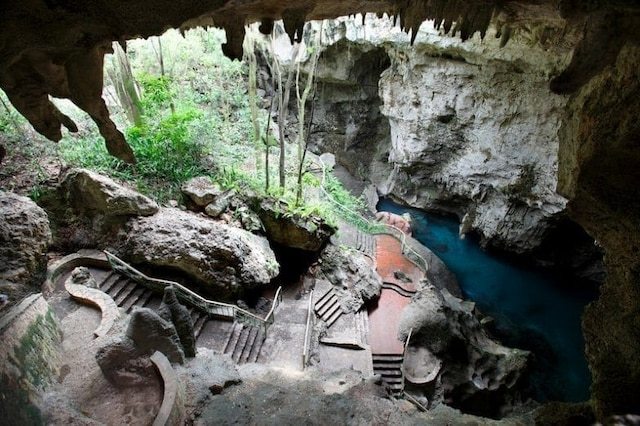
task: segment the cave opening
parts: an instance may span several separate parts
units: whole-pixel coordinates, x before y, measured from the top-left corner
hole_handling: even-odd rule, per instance
[[[211,256],[252,266],[222,267],[226,274],[262,288],[244,291],[242,301],[219,298],[266,314],[270,305],[261,299],[278,285],[297,286],[306,272],[315,272],[323,256],[278,243],[261,223],[259,198],[276,198],[280,204],[272,213],[277,220],[299,219],[310,235],[344,203],[361,215],[341,229],[325,248],[342,250],[346,280],[362,283],[361,268],[377,271],[379,237],[372,219],[376,206],[399,213],[412,211],[415,237],[429,249],[436,271],[429,270],[432,281],[447,268],[458,277],[465,300],[429,293],[432,289],[397,269],[383,279],[381,294],[393,287],[404,299],[435,301],[460,316],[443,322],[462,325],[455,331],[425,317],[411,343],[424,362],[416,377],[418,402],[429,409],[443,402],[470,414],[498,418],[518,412],[524,394],[540,401],[588,402],[570,407],[594,412],[597,417],[637,412],[638,368],[637,317],[637,197],[630,182],[637,173],[638,25],[637,7],[624,0],[608,5],[595,1],[584,7],[574,2],[508,2],[489,7],[462,6],[461,19],[439,1],[427,6],[394,3],[392,15],[342,17],[319,29],[321,46],[311,46],[320,24],[304,22],[310,17],[324,18],[354,6],[346,3],[326,13],[318,6],[261,12],[262,4],[230,6],[213,19],[201,3],[180,11],[173,6],[152,19],[132,7],[93,5],[86,17],[67,5],[45,2],[39,8],[60,17],[48,42],[40,38],[0,38],[0,82],[4,112],[0,124],[0,181],[4,187],[30,196],[44,207],[53,187],[59,184],[68,164],[110,174],[135,202],[127,206],[111,201],[109,189],[74,188],[63,196],[80,201],[72,209],[46,212],[69,221],[70,227],[53,231],[53,246],[63,251],[119,245],[121,249],[143,233],[138,226],[159,212],[207,225],[176,231],[177,222],[156,223],[158,235],[187,234],[185,253],[175,254],[170,244],[145,271],[185,283],[189,274],[205,276]],[[286,313],[314,312],[326,324],[307,334],[300,319],[291,322],[291,335],[313,337],[316,352],[301,362],[328,362],[329,347],[367,352],[362,309],[332,303],[332,322],[322,318],[311,295],[307,303],[287,306]],[[243,325],[228,332],[220,351],[247,361],[255,353],[241,345],[258,341],[258,333]],[[528,380],[516,367],[523,355],[500,345],[504,362],[486,355],[493,343],[532,351]],[[344,299],[356,304],[369,300],[371,289],[335,284],[321,297],[337,298],[331,291],[354,291]],[[224,254],[200,252],[201,247],[217,243],[228,227],[248,233],[232,235],[232,250]],[[181,185],[202,176],[215,186],[205,203]],[[42,149],[20,113],[45,137],[63,142],[55,153]],[[293,87],[284,116],[275,80],[288,75]],[[455,356],[438,353],[447,333],[471,333],[454,343]],[[369,358],[390,393],[395,384],[374,351]],[[395,312],[404,322],[393,338],[409,346],[412,319]],[[191,257],[202,263],[191,270],[156,265]],[[362,342],[346,341],[337,331],[348,318]],[[103,202],[91,196],[108,193],[101,212],[89,215],[78,206]],[[128,40],[132,34],[154,35],[169,27],[182,29],[152,40]],[[69,98],[89,115],[97,127],[63,101],[51,102],[51,96]],[[295,41],[305,45],[288,59],[275,59],[277,49],[289,50]],[[9,7],[1,21],[29,16],[20,5]],[[473,347],[479,329],[498,340],[480,348]],[[275,28],[272,52],[255,41]],[[97,26],[94,18],[110,6],[118,10]],[[135,205],[143,198],[136,190],[150,196],[154,205]],[[391,373],[405,378],[403,359]],[[61,132],[61,126],[80,134],[76,141]],[[202,28],[214,24],[224,26],[226,34]],[[251,31],[241,20],[263,21]],[[430,326],[437,328],[433,343],[425,337]],[[114,49],[106,67],[102,69],[104,53]],[[219,58],[242,59],[244,35],[246,63]],[[32,166],[40,156],[47,158],[34,172]],[[294,301],[310,293],[302,285]],[[197,314],[200,330],[210,323]],[[133,294],[140,289],[123,286],[120,290]],[[338,203],[313,204],[326,197]],[[396,237],[404,256],[404,236]],[[279,352],[267,346],[265,358]],[[135,19],[120,22],[125,11]],[[130,89],[133,74],[140,89]],[[390,204],[389,197],[411,208]],[[422,26],[425,17],[437,18]],[[202,292],[216,298],[222,293]]]

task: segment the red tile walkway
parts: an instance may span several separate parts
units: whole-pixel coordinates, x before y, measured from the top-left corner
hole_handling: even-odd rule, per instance
[[[377,304],[369,309],[369,342],[373,354],[403,354],[404,344],[397,337],[401,313],[405,306],[409,304],[410,298],[405,297],[390,289],[383,289]],[[402,254],[401,243],[394,237],[387,235],[380,235],[376,237],[376,254],[377,270],[383,281],[396,284],[407,290],[416,291],[416,284],[424,275],[422,271]],[[414,283],[406,283],[394,277],[394,272],[399,270],[412,279]]]

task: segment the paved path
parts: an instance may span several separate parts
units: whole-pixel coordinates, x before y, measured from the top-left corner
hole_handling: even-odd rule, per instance
[[[402,311],[410,302],[410,298],[402,295],[390,288],[383,288],[377,304],[369,309],[369,340],[373,354],[386,354],[403,355],[404,343],[397,338],[399,323]],[[424,274],[420,268],[406,258],[402,253],[401,243],[394,237],[387,235],[377,235],[376,240],[376,255],[377,271],[384,283],[392,283],[409,292],[416,292],[417,284]],[[397,278],[395,272],[400,270],[406,277],[410,278],[411,282]]]

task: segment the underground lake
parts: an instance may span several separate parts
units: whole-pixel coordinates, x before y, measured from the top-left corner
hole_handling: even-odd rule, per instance
[[[400,214],[407,213],[411,214],[413,236],[440,257],[455,275],[466,299],[474,301],[481,312],[494,318],[495,322],[491,331],[509,346],[530,350],[534,354],[530,379],[531,390],[535,399],[542,401],[555,400],[574,402],[588,400],[591,379],[584,353],[584,341],[581,329],[581,315],[585,306],[597,296],[593,290],[565,284],[568,278],[541,268],[526,266],[500,255],[483,250],[474,238],[460,238],[458,232],[459,224],[454,218],[430,213],[397,204],[390,200],[384,199],[378,203],[378,210]]]

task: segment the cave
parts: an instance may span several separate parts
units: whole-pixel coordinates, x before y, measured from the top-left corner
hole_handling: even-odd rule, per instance
[[[312,417],[314,423],[359,422],[484,422],[486,417],[521,424],[634,424],[640,417],[640,195],[636,183],[640,178],[640,8],[635,0],[384,1],[364,2],[322,0],[225,2],[143,1],[81,4],[65,0],[33,0],[0,6],[0,108],[0,331],[4,340],[0,414],[17,424],[85,422],[153,421],[156,412],[167,414],[163,424],[226,421],[244,424],[271,414],[287,425]],[[557,278],[558,292],[588,292],[578,311],[589,386],[577,399],[528,381],[528,369],[547,368],[553,357],[538,356],[531,368],[530,353],[554,352],[533,328],[523,328],[520,337],[508,333],[456,280],[442,247],[425,247],[401,212],[411,211],[455,221],[459,241],[524,268],[545,268]],[[128,66],[157,104],[142,118],[113,112],[117,92],[111,72],[122,58],[143,54],[142,39],[149,39],[163,75],[155,79]],[[252,113],[256,170],[267,169],[264,195],[245,165],[230,167],[214,149],[206,153],[185,143],[185,138],[226,140],[250,129]],[[192,56],[174,77],[185,85],[169,92],[160,40],[168,30],[177,41],[181,34]],[[172,140],[154,166],[177,177],[157,199],[140,194],[158,183],[145,175],[156,134]],[[299,151],[298,193],[279,194],[272,189],[284,180],[284,142],[290,143],[287,169]],[[212,118],[192,133],[189,126],[201,118],[203,104],[237,126],[224,129]],[[104,166],[93,171],[63,165],[68,159],[111,163],[111,179]],[[324,206],[300,206],[303,181],[312,197],[331,200]],[[379,200],[398,202],[398,214],[376,217]],[[200,72],[224,72],[213,94]],[[284,67],[290,60],[291,96],[282,102]],[[193,359],[183,337],[186,322],[199,352]],[[224,155],[249,158],[250,145],[230,147]],[[176,388],[172,408],[163,410],[162,390]],[[74,155],[53,162],[55,141]],[[121,402],[111,414],[100,403],[101,395]],[[88,388],[77,375],[85,367],[97,383]],[[215,50],[230,59],[224,66],[206,59]],[[104,150],[94,158],[66,146]],[[208,178],[182,179],[189,173],[218,176],[213,185]],[[109,306],[114,329],[102,336]],[[249,89],[238,88],[231,77],[249,81]],[[136,324],[156,330],[145,339]],[[24,151],[38,136],[47,142]],[[178,101],[188,88],[190,99],[182,106]],[[11,129],[31,128],[24,138]],[[176,386],[158,385],[173,376]],[[39,170],[23,178],[24,168]],[[314,82],[301,91],[299,82]]]

